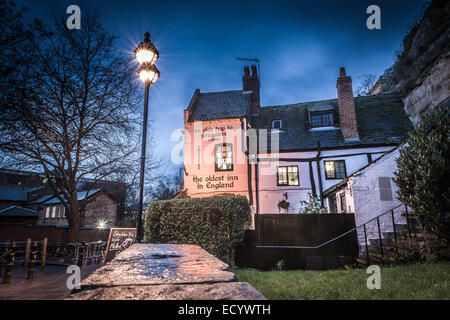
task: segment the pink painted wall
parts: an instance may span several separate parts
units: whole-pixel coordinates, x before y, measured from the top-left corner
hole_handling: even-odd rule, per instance
[[[226,194],[240,194],[249,197],[247,169],[248,163],[243,148],[243,134],[245,134],[246,119],[234,118],[236,119],[224,119],[211,121],[195,122],[185,122],[184,164],[186,171],[184,177],[184,187],[190,197],[203,197]],[[233,171],[216,171],[214,153],[215,145],[226,143],[232,144],[233,150]],[[241,129],[244,125],[244,131]]]

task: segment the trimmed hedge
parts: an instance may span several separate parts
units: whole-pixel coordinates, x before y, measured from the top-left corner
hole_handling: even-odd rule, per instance
[[[236,246],[243,241],[246,227],[251,223],[251,212],[247,198],[243,196],[226,195],[207,198],[175,199],[177,200],[156,201],[149,204],[145,217],[144,226],[144,242],[149,243],[196,244],[230,265],[234,265],[235,251]]]

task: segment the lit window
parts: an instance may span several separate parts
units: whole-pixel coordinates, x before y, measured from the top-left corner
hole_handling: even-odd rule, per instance
[[[286,166],[282,167],[278,167],[277,172],[277,184],[280,186],[299,186],[299,179],[298,166]]]
[[[326,161],[324,162],[325,168],[325,173],[326,179],[344,179],[346,176],[346,172],[345,161],[343,160],[338,160],[336,161]]]
[[[233,155],[232,144],[221,144],[215,146],[215,163],[216,171],[232,171],[233,169]]]
[[[333,111],[319,111],[315,112],[311,112],[310,115],[311,127],[325,127],[334,126],[334,122]]]
[[[52,210],[51,218],[56,218],[56,212],[57,208],[58,207],[54,206],[53,205]]]
[[[273,120],[272,123],[272,129],[282,129],[282,120]]]
[[[45,214],[45,218],[50,218],[51,207],[46,207]]]

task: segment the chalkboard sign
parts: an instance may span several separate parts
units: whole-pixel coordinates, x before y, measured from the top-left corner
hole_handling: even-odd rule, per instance
[[[108,240],[106,249],[105,256],[103,263],[104,264],[112,260],[117,254],[131,246],[134,243],[136,235],[136,228],[111,228]]]

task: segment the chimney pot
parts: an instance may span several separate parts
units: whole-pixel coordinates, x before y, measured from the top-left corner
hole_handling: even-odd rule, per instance
[[[339,111],[340,125],[342,133],[346,141],[355,141],[359,140],[359,135],[358,131],[356,114],[355,105],[352,86],[352,78],[346,75],[345,69],[343,66],[340,70],[340,76],[337,80],[338,106]]]
[[[256,64],[251,66],[252,75],[250,75],[250,71],[248,66],[244,66],[244,76],[242,77],[243,85],[243,91],[251,91],[250,100],[250,108],[249,112],[251,115],[259,113],[260,105],[260,83],[259,78],[257,73]]]

